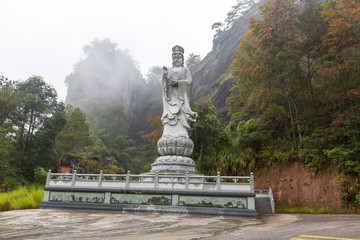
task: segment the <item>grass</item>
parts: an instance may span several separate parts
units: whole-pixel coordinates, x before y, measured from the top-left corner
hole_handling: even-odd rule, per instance
[[[334,214],[338,213],[338,211],[334,209],[326,207],[327,208],[319,208],[312,204],[303,205],[297,206],[289,206],[288,204],[284,203],[280,203],[276,204],[276,213],[288,213],[293,214],[297,213],[306,214]]]
[[[21,209],[29,209],[38,208],[43,199],[44,193],[43,186],[39,185],[31,185],[27,187],[21,187],[13,191],[0,193],[0,211],[16,210]]]

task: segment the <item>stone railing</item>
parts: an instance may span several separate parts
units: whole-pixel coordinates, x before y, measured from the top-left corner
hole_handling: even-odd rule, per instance
[[[186,173],[187,174],[180,174],[160,173],[156,172],[152,174],[142,174],[138,175],[130,174],[130,170],[125,174],[103,174],[102,170],[99,174],[77,174],[75,170],[73,174],[65,173],[53,173],[49,170],[46,183],[46,187],[73,188],[112,188],[135,189],[165,189],[188,190],[221,191],[237,191],[254,192],[254,177],[252,172],[250,176],[221,176],[219,172],[216,176],[205,176]]]
[[[275,204],[272,189],[270,186],[269,189],[255,189],[256,198],[269,198],[270,203],[271,213],[275,213]]]

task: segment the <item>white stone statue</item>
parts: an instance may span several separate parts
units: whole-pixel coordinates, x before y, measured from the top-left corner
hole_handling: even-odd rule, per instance
[[[165,66],[162,80],[163,92],[163,113],[161,119],[164,129],[163,136],[183,136],[188,137],[188,129],[190,129],[190,122],[196,122],[197,117],[197,113],[191,110],[189,101],[192,84],[191,74],[188,68],[184,66],[184,58],[183,54],[184,52],[183,48],[179,46],[174,46],[172,52],[173,67],[168,70]]]
[[[163,134],[157,143],[158,151],[161,156],[152,165],[151,172],[159,171],[174,172],[185,173],[183,172],[196,173],[196,169],[194,161],[190,158],[193,152],[194,144],[188,135],[188,129],[190,129],[190,123],[196,121],[197,117],[197,113],[191,110],[189,101],[192,84],[191,74],[188,68],[184,67],[184,49],[177,45],[172,48],[172,54],[173,66],[169,69],[165,67],[163,69],[162,85],[163,103],[163,113],[161,119],[163,127]]]

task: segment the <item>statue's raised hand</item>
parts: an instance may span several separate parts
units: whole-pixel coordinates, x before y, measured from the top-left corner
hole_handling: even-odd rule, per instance
[[[164,66],[163,69],[163,76],[166,77],[167,77],[168,73],[168,71],[167,67]]]

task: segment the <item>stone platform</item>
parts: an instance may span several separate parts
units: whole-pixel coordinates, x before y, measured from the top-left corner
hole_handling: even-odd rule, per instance
[[[41,203],[40,208],[88,209],[101,210],[107,210],[124,212],[153,213],[174,213],[198,215],[205,215],[251,217],[258,217],[257,213],[255,209],[255,196],[253,175],[249,176],[219,176],[207,176],[192,174],[153,173],[149,174],[131,175],[129,171],[127,174],[75,174],[62,174],[48,172],[47,181],[45,188],[44,201]]]

